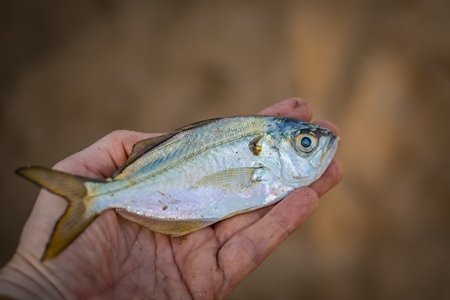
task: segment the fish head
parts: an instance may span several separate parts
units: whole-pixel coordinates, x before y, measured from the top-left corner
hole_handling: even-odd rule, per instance
[[[309,185],[321,176],[331,162],[336,152],[340,138],[329,130],[316,125],[300,121],[294,121],[290,120],[289,126],[285,126],[283,134],[279,144],[280,161],[282,182],[291,187],[296,188]]]

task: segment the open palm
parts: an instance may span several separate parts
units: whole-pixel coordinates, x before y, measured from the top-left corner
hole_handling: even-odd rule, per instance
[[[234,217],[181,237],[171,237],[159,234],[120,217],[112,209],[101,214],[68,248],[55,258],[44,262],[39,261],[56,221],[64,211],[66,203],[61,198],[42,190],[24,230],[19,247],[11,262],[2,270],[1,279],[16,273],[29,278],[37,287],[27,286],[23,278],[15,283],[34,295],[45,299],[58,298],[157,299],[223,298],[252,271],[292,232],[305,221],[317,205],[318,197],[339,182],[343,173],[338,162],[334,160],[323,176],[309,187],[297,189],[278,204]],[[134,144],[138,141],[156,135],[127,131],[115,131],[86,149],[59,162],[54,168],[67,172],[93,178],[105,178],[111,176],[116,169],[124,163]],[[309,121],[313,115],[307,103],[300,99],[289,99],[263,110],[260,114],[284,116]],[[319,123],[335,132],[334,126],[327,122]]]

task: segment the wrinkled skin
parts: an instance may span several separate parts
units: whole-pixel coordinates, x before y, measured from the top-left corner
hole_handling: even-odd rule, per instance
[[[248,275],[286,238],[309,217],[318,204],[318,198],[341,180],[342,170],[338,162],[334,159],[323,176],[309,187],[297,189],[282,201],[275,205],[233,217],[183,237],[170,237],[158,234],[120,217],[111,209],[100,215],[68,248],[55,258],[44,262],[39,261],[55,224],[67,205],[62,198],[42,190],[22,234],[21,241],[13,258],[0,272],[0,293],[21,298],[35,298],[50,299],[55,298],[138,299],[201,299],[224,298]],[[135,142],[157,135],[120,130],[106,136],[88,148],[61,161],[54,168],[66,172],[94,178],[105,178],[111,176],[116,169],[124,163]],[[265,109],[259,114],[290,117],[310,121],[312,112],[307,102],[301,99],[289,99]],[[337,130],[329,121],[316,122],[338,134]]]

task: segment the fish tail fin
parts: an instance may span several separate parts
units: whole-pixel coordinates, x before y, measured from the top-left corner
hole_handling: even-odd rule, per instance
[[[55,226],[51,237],[41,260],[43,261],[54,257],[66,248],[75,238],[79,236],[90,223],[94,220],[98,213],[89,209],[88,207],[92,199],[87,193],[87,190],[84,184],[87,181],[94,181],[88,178],[74,175],[42,167],[34,166],[22,167],[16,171],[17,174],[33,182],[55,194],[62,196],[68,201],[68,206],[65,212],[57,222]]]

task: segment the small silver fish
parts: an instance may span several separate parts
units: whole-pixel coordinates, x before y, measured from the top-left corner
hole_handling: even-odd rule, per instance
[[[202,121],[178,129],[171,133],[141,141],[135,144],[128,160],[110,178],[103,180],[92,179],[35,166],[24,167],[17,170],[18,174],[63,197],[70,203],[56,225],[42,259],[48,259],[60,254],[102,211],[113,208],[123,217],[159,233],[174,236],[184,235],[235,215],[257,209],[274,203],[282,199],[296,188],[309,185],[323,174],[336,152],[339,138],[328,130],[315,125],[294,119],[265,116],[243,116]]]

